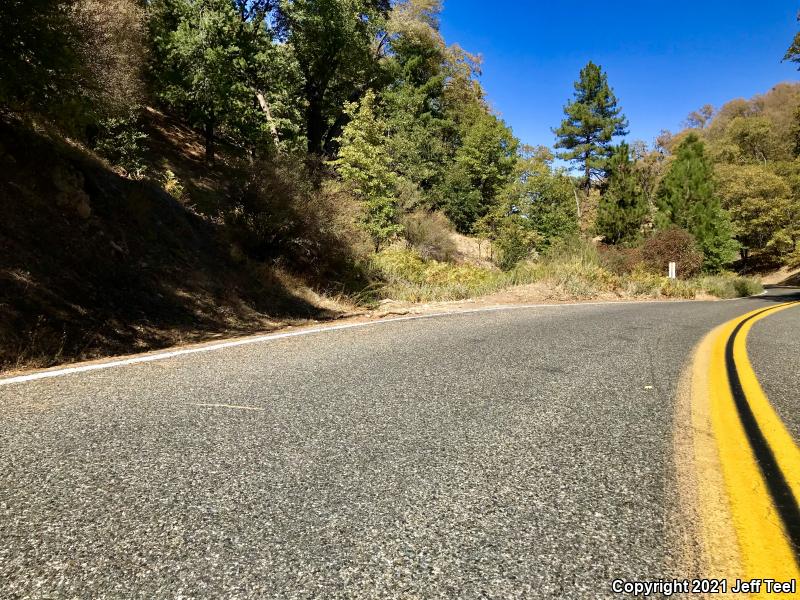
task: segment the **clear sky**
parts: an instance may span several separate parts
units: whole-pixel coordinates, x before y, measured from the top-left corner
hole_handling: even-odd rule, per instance
[[[796,17],[800,2],[784,0],[741,1],[737,0],[628,0],[543,0],[445,0],[441,29],[448,43],[456,42],[469,51],[484,56],[483,83],[491,103],[524,143],[551,146],[555,141],[550,129],[560,123],[565,102],[573,95],[573,83],[583,65],[591,59],[603,67],[630,122],[630,138],[652,142],[662,129],[678,130],[688,113],[709,102],[717,107],[731,99],[763,93],[781,81],[797,81],[800,75],[793,64],[780,62],[798,27]]]

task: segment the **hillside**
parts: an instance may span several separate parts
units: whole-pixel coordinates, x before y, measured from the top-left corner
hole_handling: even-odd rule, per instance
[[[229,335],[273,328],[288,319],[333,317],[336,312],[313,303],[313,294],[268,265],[236,260],[220,226],[184,206],[152,181],[136,181],[120,175],[86,150],[42,129],[36,131],[9,117],[0,122],[0,194],[4,213],[0,225],[0,369],[49,364],[65,360],[139,351],[225,334]],[[158,158],[183,174],[192,168],[191,146],[197,141],[189,131],[168,127],[162,120]],[[214,172],[203,174],[206,192],[223,185]],[[172,144],[182,132],[184,152],[176,152]]]

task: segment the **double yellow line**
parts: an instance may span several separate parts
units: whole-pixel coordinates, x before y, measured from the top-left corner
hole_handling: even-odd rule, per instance
[[[747,355],[746,340],[753,325],[762,319],[800,303],[786,303],[748,313],[717,328],[698,347],[692,371],[691,410],[695,487],[699,508],[707,576],[750,579],[800,580],[800,450],[770,403],[757,379]]]

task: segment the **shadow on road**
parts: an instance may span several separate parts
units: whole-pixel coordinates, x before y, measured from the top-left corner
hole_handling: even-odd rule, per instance
[[[764,295],[753,297],[752,299],[764,302],[780,303],[796,301],[800,301],[800,287],[792,285],[768,285],[764,286],[768,293]],[[797,279],[796,275],[793,279]]]

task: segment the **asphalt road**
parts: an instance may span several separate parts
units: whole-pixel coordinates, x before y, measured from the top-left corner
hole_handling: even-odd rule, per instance
[[[756,323],[748,337],[749,359],[765,392],[796,441],[800,441],[800,307],[777,313]]]
[[[694,345],[715,326],[745,312],[777,301],[785,289],[765,297],[733,301],[564,306],[462,314],[347,329],[0,387],[0,598],[609,598],[611,579],[656,579],[676,573],[683,551],[672,535],[676,497],[672,450],[676,388]],[[763,385],[798,434],[798,309],[790,309],[755,325],[749,350]]]

